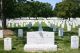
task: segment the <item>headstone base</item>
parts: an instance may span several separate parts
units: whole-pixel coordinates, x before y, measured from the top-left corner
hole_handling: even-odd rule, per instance
[[[57,45],[51,44],[36,44],[38,45],[34,44],[31,45],[25,44],[24,49],[25,52],[30,51],[57,51]]]

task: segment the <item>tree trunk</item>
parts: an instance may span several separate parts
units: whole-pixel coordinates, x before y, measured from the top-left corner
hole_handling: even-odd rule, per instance
[[[2,25],[2,29],[6,29],[6,19],[3,13],[3,0],[1,0],[1,15]]]
[[[2,21],[3,29],[4,29],[8,28],[6,26],[6,18],[3,18]]]

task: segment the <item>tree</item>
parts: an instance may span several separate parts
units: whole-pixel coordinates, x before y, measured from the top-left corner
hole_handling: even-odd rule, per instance
[[[2,0],[0,0],[0,17],[1,19],[3,14],[2,11]]]
[[[22,2],[16,3],[15,12],[17,13],[15,13],[17,17],[48,17],[53,16],[52,8],[51,4],[47,3],[44,3],[36,1],[37,2],[33,2],[21,3]]]
[[[78,11],[79,7],[77,3],[76,2],[68,1],[69,2],[63,1],[64,2],[57,3],[55,9],[54,10],[56,14],[56,16],[66,18],[74,17],[72,18],[78,17],[77,13],[80,13]]]
[[[2,0],[3,5],[2,6],[3,10],[2,8],[3,15],[2,19],[3,23],[3,28],[6,28],[6,18],[13,18],[14,16],[14,6],[15,0]]]

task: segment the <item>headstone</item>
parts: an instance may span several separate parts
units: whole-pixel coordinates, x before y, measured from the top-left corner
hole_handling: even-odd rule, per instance
[[[58,27],[60,27],[60,23],[58,21]]]
[[[79,37],[77,36],[71,36],[71,48],[74,49],[78,49],[79,47]]]
[[[19,22],[19,26],[22,27],[24,27],[24,23],[23,22]]]
[[[13,23],[15,22],[11,23],[11,27],[15,27],[15,23]]]
[[[32,23],[30,22],[29,21],[28,28],[30,29],[32,27]]]
[[[57,51],[57,45],[55,45],[54,32],[49,32],[39,31],[37,32],[27,32],[27,44],[25,44],[24,49],[24,51]]]
[[[38,22],[39,29],[37,30],[42,31],[43,31],[42,25],[41,22]]]
[[[2,21],[0,21],[0,28],[2,28]]]
[[[58,35],[62,37],[63,37],[63,32],[64,32],[63,28],[59,28]]]
[[[78,32],[79,38],[80,36],[80,29],[79,27]]]
[[[57,31],[56,30],[56,27],[53,23],[53,32]]]
[[[74,29],[76,26],[74,22],[72,26]]]
[[[7,27],[11,27],[9,22],[7,26]]]
[[[78,23],[76,23],[76,26],[78,26]]]
[[[3,30],[0,30],[0,38],[3,38]]]
[[[53,28],[53,24],[51,22],[50,24],[50,28]]]
[[[19,23],[15,23],[15,27],[19,27]]]
[[[18,29],[18,37],[23,37],[23,29]]]
[[[26,22],[23,22],[22,26],[23,24],[23,27],[27,27],[27,26]]]
[[[12,39],[8,37],[9,38],[4,38],[4,50],[8,51],[12,50]]]
[[[65,24],[66,23],[62,23],[61,26],[61,28],[64,28]]]
[[[67,25],[67,31],[71,31],[71,25]]]

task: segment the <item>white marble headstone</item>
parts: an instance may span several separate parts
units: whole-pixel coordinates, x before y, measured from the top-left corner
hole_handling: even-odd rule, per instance
[[[11,27],[15,27],[15,23],[13,23],[15,22],[11,23]]]
[[[58,34],[59,36],[63,36],[63,32],[64,32],[63,28],[59,28]]]
[[[19,23],[15,23],[15,27],[19,27]]]
[[[56,31],[56,27],[53,23],[53,32]]]
[[[24,27],[24,23],[23,22],[19,22],[19,26],[22,27]]]
[[[80,36],[80,29],[79,27],[78,32],[79,38]]]
[[[58,22],[58,26],[59,28],[61,24]]]
[[[37,32],[27,32],[27,44],[25,44],[24,49],[24,51],[57,51],[57,45],[54,44],[55,40],[54,39],[54,32],[49,32],[39,31]]]
[[[31,28],[32,27],[32,23],[30,22],[29,21],[28,28]]]
[[[12,50],[12,38],[7,37],[9,38],[4,38],[4,50],[8,51]]]
[[[66,23],[62,23],[61,26],[61,28],[64,28],[65,24]]]
[[[74,29],[76,26],[74,22],[72,26]]]
[[[0,30],[0,38],[3,38],[3,30]]]
[[[74,49],[78,49],[79,47],[79,37],[77,36],[71,36],[71,48]]]
[[[27,32],[27,44],[54,44],[54,32],[45,32],[39,31],[41,32]]]
[[[53,28],[53,24],[51,23],[50,22],[50,27]]]
[[[43,31],[42,24],[41,22],[38,22],[38,25],[39,29],[37,30],[42,31]]]
[[[23,37],[23,29],[18,29],[18,37]]]
[[[2,27],[2,21],[0,19],[0,27]]]
[[[68,24],[67,27],[67,31],[71,31],[71,25]]]

